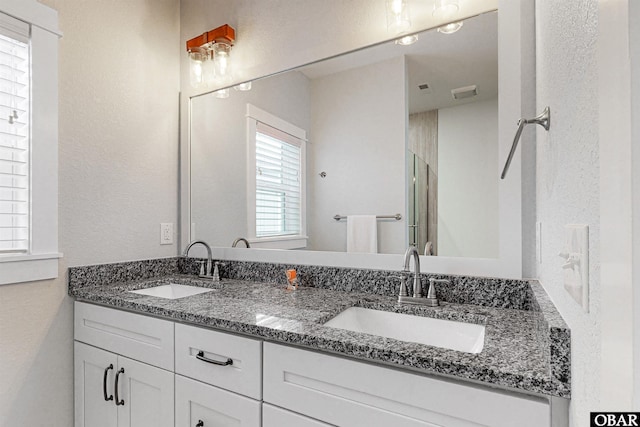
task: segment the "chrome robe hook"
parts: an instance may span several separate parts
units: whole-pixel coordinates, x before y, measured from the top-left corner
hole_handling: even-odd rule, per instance
[[[537,124],[543,126],[545,130],[549,131],[550,123],[550,108],[546,107],[542,113],[536,117],[532,119],[520,119],[518,123],[518,128],[514,140],[501,176],[501,179],[504,179],[508,170],[519,141],[522,132],[525,125],[530,124]]]

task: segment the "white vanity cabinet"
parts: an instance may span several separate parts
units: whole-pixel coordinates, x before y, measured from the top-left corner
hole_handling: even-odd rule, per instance
[[[173,323],[87,304],[76,303],[75,312],[74,372],[75,400],[75,427],[174,427],[174,375],[172,370],[162,369],[173,365]]]
[[[442,379],[432,378],[304,350],[268,343],[264,343],[264,402],[337,426],[362,427],[383,426],[406,427],[479,427],[483,426],[500,427],[550,427],[551,419],[550,406],[546,399],[522,396]]]
[[[566,426],[566,422],[551,421],[551,406],[548,399],[503,391],[460,381],[422,375],[274,343],[84,303],[75,302],[75,426],[80,427],[316,427],[338,426],[359,427],[393,426],[398,427],[547,427]]]

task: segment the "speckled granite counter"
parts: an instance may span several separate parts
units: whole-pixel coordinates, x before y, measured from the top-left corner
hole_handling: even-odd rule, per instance
[[[157,264],[156,260],[144,261],[151,269],[132,263],[112,264],[118,268],[99,266],[70,268],[69,294],[79,300],[253,336],[276,342],[294,345],[430,374],[444,375],[466,380],[478,381],[487,385],[566,398],[570,398],[570,332],[538,283],[517,281],[523,289],[527,310],[447,302],[436,308],[398,306],[394,297],[359,291],[346,292],[316,287],[303,287],[296,291],[288,291],[280,284],[225,278],[218,284],[189,275],[178,274],[173,258]],[[323,326],[325,322],[350,306],[357,306],[482,324],[486,326],[484,350],[478,354],[471,354]],[[170,282],[210,287],[213,291],[185,298],[170,300],[131,293],[127,291],[151,287]]]

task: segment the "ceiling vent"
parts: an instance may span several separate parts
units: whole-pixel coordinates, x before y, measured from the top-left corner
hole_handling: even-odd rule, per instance
[[[428,93],[426,94],[432,93],[432,90],[429,84],[427,83],[422,84],[418,85],[419,90],[423,93]]]
[[[454,89],[451,90],[452,95],[455,100],[459,100],[476,96],[478,94],[476,85],[470,85],[472,86],[467,86]]]

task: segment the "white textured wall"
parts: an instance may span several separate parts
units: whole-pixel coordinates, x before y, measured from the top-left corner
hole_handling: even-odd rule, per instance
[[[601,342],[600,407],[608,410],[627,411],[634,407],[634,379],[635,383],[635,410],[640,409],[639,353],[634,354],[634,332],[636,340],[640,335],[637,327],[640,313],[639,297],[637,292],[640,252],[638,237],[640,233],[640,166],[638,144],[638,79],[637,58],[639,37],[637,24],[640,17],[637,0],[611,2],[600,2],[598,10],[598,70],[600,165],[600,254],[601,311],[599,319]],[[640,342],[636,341],[636,352]]]
[[[179,74],[179,0],[42,0],[59,11],[60,27],[65,34],[60,43],[60,125],[59,144],[60,162],[59,191],[60,249],[65,256],[60,263],[60,276],[57,280],[5,286],[0,287],[0,426],[73,426],[73,345],[72,303],[66,295],[66,266],[175,255],[176,246],[159,246],[159,222],[177,222],[178,108]]]
[[[498,180],[498,99],[475,102],[438,110],[438,222],[438,255],[480,258],[497,258],[499,253],[498,228],[499,215]]]
[[[309,245],[311,249],[346,252],[346,221],[335,222],[333,215],[383,215],[404,214],[401,221],[378,221],[378,253],[402,253],[406,248],[406,177],[405,173],[407,112],[405,105],[405,62],[403,56],[390,60],[341,72],[313,80],[311,85],[312,121],[308,154],[308,207]],[[327,172],[326,178],[321,178],[318,173]]]
[[[631,119],[640,115],[640,78],[630,78],[631,94],[631,103],[630,107],[632,114],[628,119],[632,122],[630,140],[626,142],[631,146],[633,174],[632,189],[640,188],[640,148],[637,142],[640,138],[640,121]],[[629,10],[630,22],[629,26],[630,62],[627,77],[640,75],[640,6],[638,2],[629,1]],[[633,360],[640,360],[640,327],[633,327],[633,325],[640,325],[640,292],[632,291],[633,301],[633,306],[632,310],[633,318],[631,325],[633,332]],[[640,248],[640,192],[635,190],[632,194],[633,206],[633,248]],[[640,408],[640,367],[635,364],[633,381],[634,389],[634,399],[633,403],[635,408]],[[636,249],[633,253],[633,279],[637,282],[640,271],[640,250]],[[629,288],[633,289],[634,281],[631,281]]]
[[[571,426],[588,426],[589,411],[598,406],[601,356],[599,323],[601,310],[599,303],[601,290],[599,263],[599,205],[600,201],[599,170],[598,107],[596,45],[598,30],[598,0],[582,0],[562,2],[536,1],[536,41],[537,105],[540,112],[546,105],[551,107],[551,128],[549,132],[537,129],[537,219],[542,222],[542,262],[538,267],[538,277],[571,329],[572,339],[572,375]],[[583,223],[589,225],[590,311],[586,314],[563,288],[562,260],[557,256],[564,244],[564,224]]]
[[[191,132],[191,221],[195,223],[195,238],[203,240],[212,246],[229,247],[237,237],[247,237],[247,166],[246,105],[249,103],[292,124],[309,132],[310,128],[310,84],[305,75],[299,72],[290,72],[254,82],[251,91],[243,92],[232,90],[228,99],[220,99],[211,94],[192,99]]]

